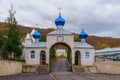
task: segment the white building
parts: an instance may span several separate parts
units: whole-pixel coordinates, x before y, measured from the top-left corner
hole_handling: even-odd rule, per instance
[[[34,30],[29,34],[28,33],[24,41],[25,43],[25,62],[27,66],[27,64],[30,65],[37,65],[35,64],[41,65],[48,64],[49,66],[50,62],[50,54],[53,54],[51,53],[50,52],[51,48],[58,45],[62,45],[67,47],[70,54],[68,57],[70,58],[70,62],[72,66],[73,65],[75,64],[75,55],[78,56],[78,63],[76,64],[83,66],[88,66],[93,65],[94,62],[95,48],[86,42],[86,39],[88,35],[87,34],[84,30],[83,28],[80,34],[79,35],[80,40],[81,38],[81,42],[74,42],[74,35],[70,32],[66,30],[63,28],[65,23],[65,21],[62,17],[60,13],[59,12],[59,16],[55,19],[55,24],[57,28],[53,31],[49,33],[48,33],[47,37],[46,42],[39,42],[40,37],[42,36],[40,32],[39,33],[38,29]]]

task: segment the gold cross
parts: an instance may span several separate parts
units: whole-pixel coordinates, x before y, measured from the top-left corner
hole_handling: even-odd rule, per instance
[[[36,28],[38,28],[38,24],[36,24]]]
[[[86,25],[84,23],[80,25],[83,27]]]
[[[61,12],[61,9],[63,8],[58,8],[58,11]]]

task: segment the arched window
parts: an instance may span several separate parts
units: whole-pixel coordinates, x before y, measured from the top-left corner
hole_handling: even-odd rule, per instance
[[[30,53],[30,59],[35,59],[35,51],[32,50]]]
[[[84,58],[86,59],[84,60],[90,60],[91,59],[91,55],[89,51],[86,51],[85,54]]]

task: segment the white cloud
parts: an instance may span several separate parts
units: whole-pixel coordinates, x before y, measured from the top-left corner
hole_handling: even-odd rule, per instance
[[[3,13],[1,14],[0,15],[0,21],[4,21],[5,19],[8,15],[8,11],[10,8],[11,3],[13,3],[15,9],[17,13],[16,12],[16,17],[18,21],[19,24],[29,26],[35,26],[35,24],[39,24],[41,28],[55,28],[54,20],[58,15],[57,7],[62,7],[62,15],[65,19],[66,20],[66,24],[64,28],[70,31],[78,33],[81,31],[81,24],[84,23],[85,25],[85,31],[89,33],[89,34],[105,36],[111,37],[120,37],[120,36],[118,36],[119,32],[120,22],[119,24],[120,18],[120,0],[82,0],[76,0],[72,1],[68,0],[31,0],[2,0],[0,4],[0,13]]]

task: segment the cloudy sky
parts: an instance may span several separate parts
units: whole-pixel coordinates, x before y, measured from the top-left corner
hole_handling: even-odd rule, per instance
[[[66,21],[64,28],[72,32],[80,33],[82,27],[81,24],[84,23],[85,25],[85,31],[90,35],[104,36],[111,37],[120,38],[120,0],[1,0],[0,5],[0,21],[5,21],[5,20],[8,16],[8,11],[10,8],[11,4],[13,4],[14,8],[15,11],[16,9],[16,15],[15,15],[19,24],[21,25],[35,27],[38,23],[40,28],[56,28],[55,24],[54,23],[55,18],[57,18],[58,14],[58,8],[61,7],[62,9],[61,13],[64,18]]]

